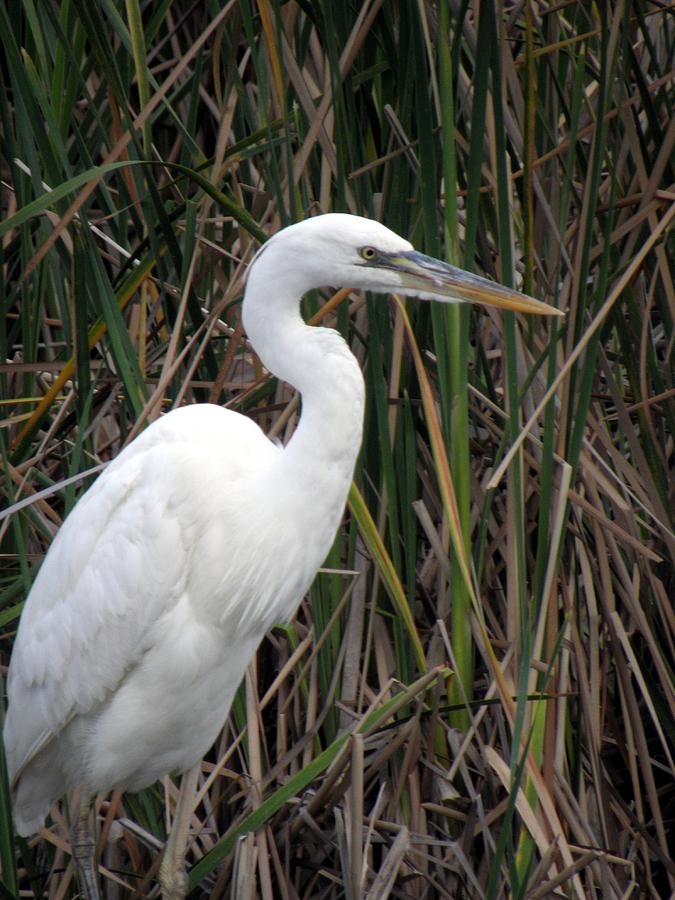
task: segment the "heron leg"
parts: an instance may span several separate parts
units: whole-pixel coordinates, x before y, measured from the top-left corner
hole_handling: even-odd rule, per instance
[[[185,869],[185,857],[190,824],[201,766],[201,761],[185,772],[182,778],[180,792],[173,823],[160,868],[159,877],[163,900],[183,900],[187,894],[188,878]]]
[[[94,833],[91,827],[90,820],[91,807],[89,794],[83,786],[79,799],[76,818],[71,828],[71,847],[77,880],[85,900],[100,900],[97,865],[95,859],[96,846]]]

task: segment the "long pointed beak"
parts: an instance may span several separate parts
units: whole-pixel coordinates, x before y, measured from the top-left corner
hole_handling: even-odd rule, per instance
[[[443,302],[463,302],[476,303],[526,313],[561,316],[562,312],[554,307],[480,276],[475,275],[416,251],[405,251],[394,254],[381,254],[373,263],[379,267],[392,269],[397,272],[401,280],[401,289],[403,293]]]

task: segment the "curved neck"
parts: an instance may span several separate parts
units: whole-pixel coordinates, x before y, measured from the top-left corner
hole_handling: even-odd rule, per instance
[[[302,412],[299,424],[283,455],[281,465],[294,471],[286,473],[304,485],[327,492],[324,507],[330,502],[339,506],[341,514],[361,442],[365,392],[362,374],[357,362],[339,333],[332,329],[309,327],[301,318],[299,308],[301,295],[309,286],[284,284],[283,291],[271,294],[266,277],[257,277],[254,269],[247,286],[243,312],[244,326],[255,349],[264,364],[270,371],[296,388],[302,396]]]

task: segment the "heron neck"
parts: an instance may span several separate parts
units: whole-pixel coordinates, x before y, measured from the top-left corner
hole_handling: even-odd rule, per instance
[[[361,443],[365,392],[362,373],[357,362],[340,334],[334,330],[308,326],[299,315],[298,301],[287,305],[267,299],[264,305],[250,302],[253,298],[247,293],[244,323],[250,340],[265,366],[278,377],[288,382],[300,392],[302,399],[302,410],[299,424],[280,461],[285,476],[304,485],[321,507],[336,506],[341,515]]]

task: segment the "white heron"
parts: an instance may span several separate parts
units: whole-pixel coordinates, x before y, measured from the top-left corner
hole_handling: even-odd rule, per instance
[[[302,416],[286,448],[271,442],[250,418],[209,404],[176,409],[155,422],[121,452],[75,506],[51,545],[26,602],[14,644],[7,684],[9,701],[4,733],[17,832],[27,836],[41,828],[53,802],[77,786],[86,800],[72,834],[78,876],[88,897],[98,896],[92,841],[87,835],[89,797],[118,787],[137,792],[171,771],[188,772],[160,873],[163,896],[176,900],[187,890],[184,860],[189,819],[199,765],[226,720],[235,691],[264,634],[273,625],[290,620],[330,548],[342,515],[362,437],[364,385],[360,368],[342,337],[332,329],[308,327],[300,315],[300,299],[310,289],[329,285],[396,293],[445,302],[471,301],[532,313],[557,313],[547,305],[414,251],[411,244],[375,221],[343,214],[327,214],[287,227],[264,244],[249,267],[243,307],[244,326],[265,367],[302,393]]]

